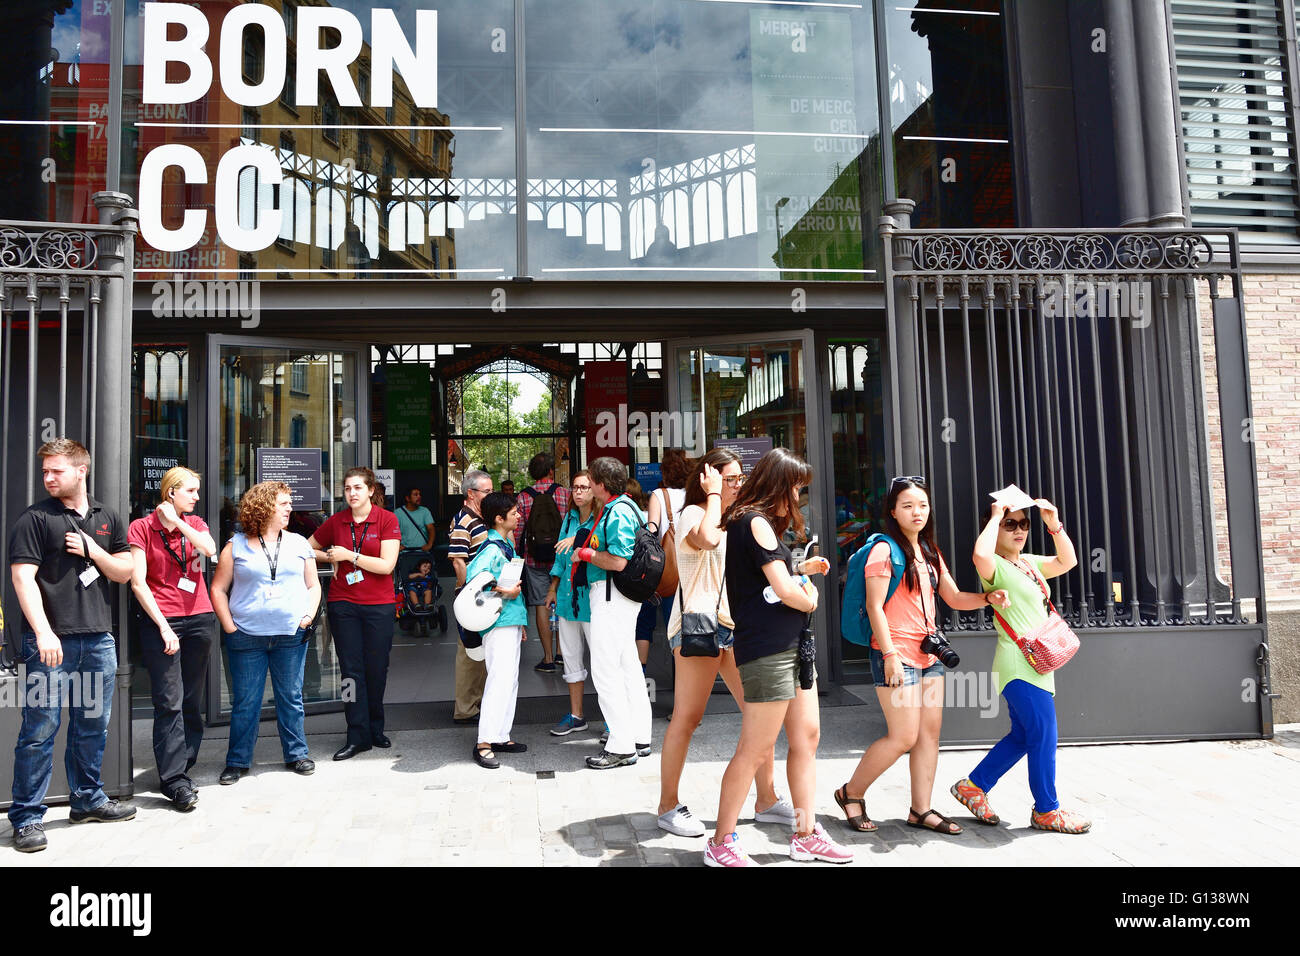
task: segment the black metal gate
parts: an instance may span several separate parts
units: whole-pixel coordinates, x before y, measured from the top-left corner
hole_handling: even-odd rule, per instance
[[[0,221],[0,469],[5,486],[0,496],[0,540],[6,550],[13,517],[46,493],[38,485],[36,451],[45,440],[63,435],[80,440],[91,451],[90,492],[128,519],[131,308],[131,285],[136,213],[127,195],[103,191],[92,197],[100,213],[100,225]],[[105,789],[111,796],[129,796],[132,791],[129,658],[125,651],[125,588],[118,593],[118,667],[108,745],[103,766]],[[11,585],[6,556],[2,589],[6,624],[3,668],[0,672],[0,693],[6,701],[21,702],[19,651],[24,621]],[[23,713],[19,706],[0,707],[0,781],[12,779],[13,748]],[[56,760],[49,800],[65,799],[68,791],[61,761]],[[64,746],[65,724],[56,743],[56,753]]]
[[[1272,724],[1257,483],[1237,234],[1179,230],[910,230],[910,202],[897,201],[883,222],[888,303],[892,450],[897,473],[930,476],[939,539],[960,582],[977,589],[969,555],[991,492],[1012,482],[1059,505],[1078,549],[1079,566],[1055,581],[1057,606],[1083,637],[1083,650],[1058,681],[1062,739],[1131,739],[1271,735]],[[990,629],[985,612],[949,613],[949,630],[979,634]],[[991,740],[986,724],[967,724],[958,712],[956,735]],[[1053,553],[1040,524],[1035,526],[1027,551]],[[972,664],[992,657],[992,638],[981,637]]]

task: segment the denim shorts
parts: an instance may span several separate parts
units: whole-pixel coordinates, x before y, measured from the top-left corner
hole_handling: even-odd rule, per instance
[[[731,629],[719,622],[717,632],[718,642],[720,649],[724,651],[733,649],[734,643],[734,635]],[[680,629],[670,640],[670,650],[675,650],[680,648],[682,639]]]
[[[904,673],[903,686],[917,684],[922,678],[938,677],[943,676],[945,668],[941,662],[936,660],[933,664],[922,670],[903,662]],[[886,680],[884,657],[881,651],[873,647],[870,651],[870,663],[873,681],[876,687],[884,687],[889,686]]]

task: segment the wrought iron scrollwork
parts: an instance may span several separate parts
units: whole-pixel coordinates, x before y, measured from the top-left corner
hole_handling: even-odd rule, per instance
[[[78,230],[51,230],[31,233],[12,227],[2,227],[0,231],[0,268],[15,269],[26,268],[42,270],[92,269],[98,260],[99,250],[97,240],[87,232]]]
[[[1216,259],[1215,245],[1203,234],[1182,230],[1163,232],[1133,232],[1117,230],[1092,230],[1075,233],[1006,230],[983,233],[959,232],[902,231],[895,233],[896,251],[911,259],[911,267],[894,271],[910,274],[976,273],[1098,273],[1203,272],[1222,271],[1224,264]]]

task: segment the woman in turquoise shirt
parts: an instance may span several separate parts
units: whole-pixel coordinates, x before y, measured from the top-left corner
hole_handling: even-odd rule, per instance
[[[571,488],[571,502],[556,548],[556,557],[550,573],[551,581],[546,603],[555,606],[559,622],[559,640],[570,701],[570,711],[549,731],[556,736],[565,736],[573,732],[588,730],[588,725],[583,716],[583,690],[587,672],[584,666],[584,641],[590,641],[590,614],[589,589],[585,582],[586,564],[573,564],[570,553],[574,547],[586,546],[595,520],[594,500],[589,472],[582,470],[573,477]],[[575,591],[573,578],[575,574],[582,576]]]
[[[495,589],[504,599],[502,610],[495,623],[482,633],[487,674],[479,717],[478,741],[473,756],[478,764],[490,770],[500,767],[495,752],[521,753],[527,750],[526,744],[514,742],[510,735],[516,709],[521,642],[526,639],[527,611],[523,597],[519,583],[507,590]],[[480,505],[480,516],[489,529],[487,540],[467,568],[467,581],[485,570],[497,579],[516,554],[510,544],[512,534],[519,522],[514,496],[501,492],[496,492],[485,496]]]

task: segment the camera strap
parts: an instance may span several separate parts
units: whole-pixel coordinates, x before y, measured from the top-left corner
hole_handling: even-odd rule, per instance
[[[937,599],[938,579],[932,564],[923,555],[922,560],[925,565],[932,588],[931,597],[935,611],[935,621],[933,626],[926,607],[923,593],[921,597],[921,606],[926,632],[931,633],[937,631]]]

